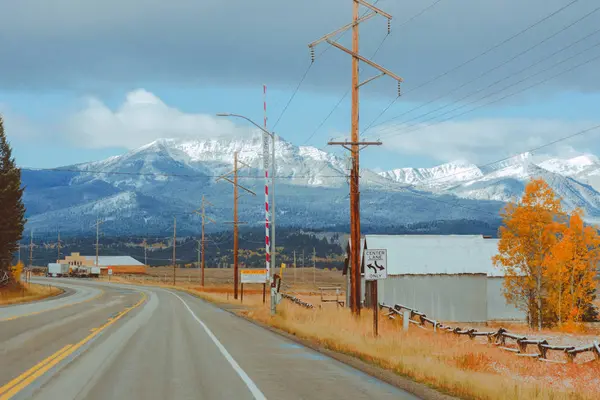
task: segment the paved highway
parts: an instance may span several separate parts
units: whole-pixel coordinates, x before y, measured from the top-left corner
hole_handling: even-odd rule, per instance
[[[65,286],[68,292],[59,299],[27,305],[0,308],[0,400],[28,398],[61,400],[78,399],[316,399],[416,399],[412,395],[246,321],[188,294],[157,288],[68,280],[51,280]]]

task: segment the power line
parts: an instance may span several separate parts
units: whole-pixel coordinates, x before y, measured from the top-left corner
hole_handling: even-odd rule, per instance
[[[113,171],[91,170],[82,170],[58,168],[20,168],[23,170],[45,172],[65,172],[86,174],[95,174],[118,175],[130,176],[173,177],[200,178],[217,178],[221,175],[203,175],[199,174],[197,175],[187,174],[165,173],[147,173],[135,172]],[[278,176],[274,179],[303,179],[312,178],[315,176],[307,175],[296,175],[294,176]],[[239,178],[252,179],[264,179],[264,176],[254,175],[239,175]],[[338,177],[335,174],[330,176],[321,176],[324,178]]]
[[[576,20],[566,25],[551,35],[546,37],[542,40],[531,46],[499,64],[481,73],[474,78],[466,82],[427,102],[421,104],[394,117],[393,117],[374,126],[378,126],[411,113],[450,95],[491,73],[506,65],[552,39],[561,33],[576,25],[600,10],[599,6]],[[561,51],[578,43],[583,39],[581,39],[568,46],[563,47]],[[502,80],[506,79],[515,74],[510,74]],[[536,63],[527,68],[529,68],[538,64]],[[593,34],[589,34],[584,39],[590,36]],[[597,33],[599,31],[595,31],[594,34]],[[557,54],[556,51],[553,55]],[[519,73],[523,71],[522,69]]]
[[[370,60],[374,60],[375,57],[378,53],[386,41],[387,38],[392,35],[396,30],[405,25],[411,22],[431,9],[438,4],[444,0],[438,0],[433,3],[400,24],[392,33],[388,33],[381,41],[373,54],[370,58]],[[333,108],[325,118],[319,124],[304,143],[303,145],[307,144],[314,136],[320,129],[329,119],[348,95],[351,89],[349,87]],[[373,121],[374,122],[394,104],[398,97],[396,97]],[[377,5],[377,2],[373,3]],[[329,49],[330,47],[325,48]]]
[[[300,87],[306,78],[309,72],[312,67],[313,63],[311,62],[306,70],[303,75],[291,96],[280,114],[278,118],[273,126],[272,130],[274,130],[287,110],[289,106],[295,97],[300,88]]]
[[[467,114],[483,107],[499,102],[545,83],[559,76],[574,70],[590,63],[600,58],[600,54],[592,58],[551,76],[538,82],[494,100],[485,103],[460,113],[430,124],[422,124],[422,123],[410,125],[408,128],[413,127],[417,128],[410,130],[404,132],[400,131],[399,135],[405,134],[420,130],[430,126],[437,125]],[[568,61],[582,53],[582,51],[574,56],[572,56],[556,64],[551,67],[529,76],[492,93],[475,100],[423,121],[421,122],[426,122],[430,120],[435,119],[447,114],[458,110],[467,106],[478,102],[494,95],[502,92],[509,88],[517,85],[531,78],[547,71],[567,61]],[[387,136],[391,136],[393,132],[399,132],[397,131],[388,131]],[[596,43],[593,47],[600,45],[600,43]],[[383,130],[379,133],[387,131]]]
[[[314,62],[313,60],[309,65],[295,89],[290,98],[286,104],[278,118],[273,126],[272,130],[276,130],[275,129],[291,103],[295,97],[300,88],[300,87],[306,78]],[[346,34],[347,30],[344,30],[335,42],[339,41]],[[319,58],[332,46],[327,46],[318,56]],[[373,4],[377,4],[380,0],[376,0]],[[363,17],[369,12],[367,11],[361,16]]]
[[[547,56],[545,56],[531,64],[512,74],[507,77],[506,76],[499,79],[485,87],[481,88],[462,97],[451,103],[446,104],[428,112],[407,120],[401,121],[399,124],[413,121],[441,110],[450,106],[488,89],[504,81],[509,77],[518,75],[533,67],[574,46],[586,39],[600,32],[600,28],[582,38],[563,47]],[[549,68],[529,76],[526,80],[549,70],[591,49],[600,45],[600,43],[597,43],[592,46],[564,60],[554,64]],[[495,92],[491,95],[499,93]]]
[[[397,28],[401,27],[411,22],[425,13],[430,10],[438,4],[444,0],[437,0],[431,4],[415,14],[400,24]]]
[[[553,17],[578,2],[580,0],[572,0],[567,4],[552,12],[534,23],[487,49],[481,53],[446,71],[445,71],[407,91],[404,95],[411,93],[436,81],[454,72],[480,58],[490,53],[496,49],[513,40]],[[370,123],[363,133],[371,127],[397,100],[396,98]]]
[[[450,69],[406,92],[406,94],[413,92],[455,71],[488,54],[494,50],[513,40],[553,17],[578,2],[580,0],[573,0],[563,6],[530,25],[513,35],[507,38],[479,54],[460,64]]]

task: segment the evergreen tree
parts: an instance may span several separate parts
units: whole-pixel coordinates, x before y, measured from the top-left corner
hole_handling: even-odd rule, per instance
[[[0,271],[9,271],[12,261],[13,254],[17,251],[19,242],[22,237],[25,221],[25,208],[23,204],[22,199],[24,188],[21,187],[21,173],[20,169],[16,167],[14,159],[12,157],[12,151],[5,134],[2,115],[0,117]]]

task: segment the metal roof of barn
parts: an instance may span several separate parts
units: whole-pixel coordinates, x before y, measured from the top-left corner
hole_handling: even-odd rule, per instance
[[[140,266],[145,265],[134,258],[130,256],[98,256],[98,266]],[[86,259],[95,262],[96,258],[95,256],[85,256]]]
[[[479,235],[366,235],[366,249],[387,249],[388,275],[433,275],[484,274],[488,276],[499,277],[504,276],[503,271],[493,265],[492,257],[497,254],[498,239],[489,239]]]

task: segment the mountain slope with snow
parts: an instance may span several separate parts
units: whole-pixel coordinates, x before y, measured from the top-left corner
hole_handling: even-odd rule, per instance
[[[232,220],[232,187],[230,183],[216,178],[232,171],[234,155],[237,151],[240,164],[239,183],[255,192],[257,196],[244,192],[239,201],[240,218],[252,226],[264,226],[264,172],[262,168],[262,138],[257,135],[243,139],[184,140],[161,139],[119,156],[99,161],[69,166],[52,171],[23,170],[28,226],[38,231],[86,232],[98,217],[107,221],[103,229],[114,234],[149,233],[163,235],[172,227],[173,216],[177,215],[178,228],[195,233],[200,223],[192,211],[198,208],[203,194],[215,205],[209,211],[221,226],[209,229],[224,229],[223,222]],[[405,168],[378,174],[367,169],[361,169],[361,224],[375,231],[405,224],[439,221],[480,221],[497,223],[499,211],[505,202],[521,195],[525,184],[531,177],[543,177],[562,198],[566,208],[582,207],[588,219],[600,218],[600,194],[578,177],[587,172],[592,177],[597,160],[553,160],[537,166],[530,155],[525,154],[496,164],[482,167],[463,161],[444,164],[433,168]],[[347,172],[349,168],[347,160],[312,147],[299,147],[280,139],[276,148],[276,175],[277,221],[280,226],[311,228],[337,227],[347,229],[349,216]]]
[[[442,165],[437,167],[420,169],[418,174],[423,179],[413,180],[413,185],[421,190],[441,194],[445,193],[468,199],[508,202],[514,201],[522,196],[526,183],[532,178],[543,178],[562,200],[564,206],[568,211],[578,207],[583,209],[588,220],[597,220],[600,216],[600,195],[592,183],[594,177],[600,178],[600,161],[594,156],[586,155],[564,160],[555,158],[536,163],[530,153],[524,153],[515,157],[509,158],[497,163],[479,167],[461,161]],[[393,171],[380,174],[397,182],[409,183]]]

